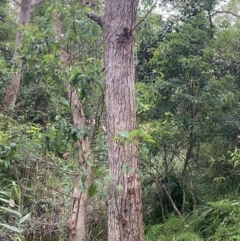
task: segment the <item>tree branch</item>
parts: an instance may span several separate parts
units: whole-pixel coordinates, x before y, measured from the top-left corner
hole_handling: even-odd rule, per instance
[[[176,8],[176,6],[177,8],[182,1],[183,3],[183,0],[181,0],[175,4],[170,10],[169,12],[170,12]]]
[[[219,13],[220,14],[225,14],[223,13],[230,14],[236,17],[240,17],[240,15],[237,14],[233,12],[226,10],[221,10],[223,11],[218,10],[214,10],[213,16],[214,15],[215,15]]]
[[[97,14],[92,12],[88,13],[86,13],[84,14],[92,20],[96,22],[103,28],[103,16]]]
[[[73,198],[75,197],[66,194],[60,191],[53,187],[51,187],[47,185],[43,182],[39,180],[38,180],[42,185],[52,190],[53,190],[58,193],[64,196],[71,197],[69,198]]]
[[[155,2],[147,13],[142,19],[142,20],[139,21],[131,31],[132,34],[134,30],[143,22],[152,11],[155,6],[157,2],[157,0]]]
[[[37,7],[43,3],[44,2],[46,1],[44,0],[39,0],[31,4],[31,8],[33,8]]]

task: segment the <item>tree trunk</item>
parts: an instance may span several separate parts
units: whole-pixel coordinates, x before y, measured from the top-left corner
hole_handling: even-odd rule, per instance
[[[16,44],[13,59],[14,62],[15,60],[18,68],[17,71],[12,78],[11,82],[7,89],[6,94],[5,101],[5,105],[8,107],[14,106],[16,101],[17,95],[19,90],[21,74],[22,61],[21,60],[18,52],[18,48],[21,46],[22,42],[21,30],[18,29],[16,36]],[[20,10],[19,27],[20,27],[29,23],[30,19],[31,7],[31,0],[22,0],[22,1],[20,5]]]
[[[107,0],[105,6],[105,15],[103,21],[105,49],[106,94],[107,123],[108,141],[108,156],[110,175],[114,178],[110,183],[108,211],[108,241],[140,241],[144,240],[143,234],[142,215],[141,186],[139,175],[139,157],[138,146],[134,143],[127,143],[120,145],[112,139],[121,131],[131,131],[137,129],[135,102],[135,76],[134,53],[134,39],[133,32],[136,22],[136,13],[138,4],[138,0]]]
[[[189,164],[194,146],[194,142],[193,137],[194,128],[192,126],[189,135],[189,145],[184,162],[184,166],[182,172],[182,190],[183,194],[182,207],[182,214],[184,215],[185,210],[186,198],[186,191],[187,173],[187,168]]]
[[[88,201],[88,190],[93,180],[93,171],[91,166],[87,163],[93,161],[93,157],[91,149],[91,143],[88,137],[79,139],[77,144],[78,152],[78,159],[79,167],[85,168],[87,176],[86,180],[84,184],[86,187],[86,191],[79,190],[79,187],[82,181],[82,177],[83,173],[79,172],[75,182],[73,194],[73,201],[71,213],[67,223],[70,230],[70,241],[86,241],[86,226],[85,222],[86,216],[86,212]],[[72,107],[72,118],[74,126],[83,128],[86,124],[86,120],[81,100],[78,98],[78,94],[76,89],[72,89],[70,85],[66,82],[67,93],[70,104]],[[61,49],[60,50],[59,56],[62,63],[62,68],[63,74],[66,74],[66,71],[70,64],[70,56],[65,50]],[[61,39],[63,35],[60,18],[60,14],[56,12],[55,17],[55,31],[58,37]]]
[[[91,149],[91,144],[88,137],[80,138],[77,144],[78,150],[78,159],[79,167],[85,168],[87,176],[86,180],[84,184],[86,188],[86,191],[79,190],[79,186],[80,186],[83,173],[80,171],[76,179],[73,194],[73,198],[74,198],[71,212],[70,217],[68,220],[68,226],[70,230],[70,241],[86,241],[86,213],[88,201],[88,190],[93,180],[93,172],[92,167],[87,163],[93,161],[93,157]],[[78,127],[82,127],[85,125],[86,121],[82,106],[82,104],[79,99],[76,90],[71,90],[70,85],[67,86],[68,92],[68,96],[71,103],[74,107],[73,114],[73,120],[74,126]]]

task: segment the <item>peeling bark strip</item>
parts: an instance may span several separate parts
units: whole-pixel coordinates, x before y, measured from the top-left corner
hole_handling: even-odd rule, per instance
[[[18,69],[16,73],[14,75],[9,86],[8,87],[6,92],[5,103],[7,107],[10,107],[15,105],[16,100],[19,89],[21,75],[20,70],[22,66],[22,62],[19,55],[18,50],[22,43],[22,38],[20,30],[18,30],[16,36],[16,45],[13,60],[16,61]],[[31,6],[31,0],[22,0],[21,4],[20,5],[20,11],[19,26],[28,24],[30,20]]]
[[[134,49],[134,39],[133,32],[136,22],[136,13],[138,4],[138,0],[106,0],[105,7],[105,15],[101,17],[95,14],[89,17],[95,21],[97,21],[104,31],[105,55],[106,89],[107,122],[108,128],[108,156],[110,175],[115,179],[110,182],[108,214],[108,241],[140,241],[144,240],[143,234],[142,217],[141,186],[139,176],[139,157],[138,146],[132,143],[127,143],[123,146],[117,144],[113,139],[119,131],[131,131],[137,129],[135,102],[135,74],[134,57],[133,53]]]
[[[86,212],[88,201],[88,191],[83,192],[78,189],[81,183],[82,174],[80,171],[75,182],[73,194],[73,200],[71,213],[69,218],[67,222],[70,232],[70,241],[86,241]],[[91,150],[91,143],[88,137],[84,138],[80,138],[77,143],[78,153],[78,159],[79,167],[84,167],[87,174],[87,178],[84,184],[85,184],[87,191],[90,186],[93,180],[93,171],[91,167],[87,162],[93,160],[93,156]],[[82,127],[86,124],[86,120],[83,108],[82,103],[78,97],[77,89],[72,89],[70,85],[66,81],[66,86],[67,90],[68,98],[72,107],[72,115],[73,123],[75,127]],[[70,54],[61,48],[59,55],[62,65],[62,70],[66,75],[65,71],[70,65]],[[55,13],[55,23],[54,25],[56,34],[60,40],[63,35],[63,32],[59,13]]]

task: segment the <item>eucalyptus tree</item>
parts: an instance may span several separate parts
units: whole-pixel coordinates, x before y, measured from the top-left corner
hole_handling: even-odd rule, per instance
[[[82,241],[86,240],[87,233],[86,222],[86,217],[89,195],[88,191],[95,188],[95,184],[93,180],[93,171],[92,166],[94,162],[93,156],[92,143],[94,132],[92,136],[83,136],[79,138],[77,142],[78,156],[78,162],[80,171],[79,171],[75,181],[73,196],[71,213],[67,223],[70,230],[70,240],[73,241],[82,240]],[[83,100],[79,96],[79,92],[76,87],[71,85],[68,80],[67,72],[72,68],[71,63],[74,59],[71,59],[71,52],[66,50],[60,46],[59,57],[61,61],[62,75],[66,86],[66,90],[70,106],[72,106],[72,121],[74,126],[79,129],[86,128],[98,128],[98,123],[95,122],[87,124],[87,121],[83,104]],[[61,19],[61,13],[56,11],[55,16],[54,26],[57,38],[61,41],[61,40],[65,34],[63,30]],[[79,190],[79,185],[83,186]]]
[[[3,1],[0,1],[0,70],[0,75],[1,97],[1,101],[4,99],[5,89],[7,86],[7,81],[8,83],[10,77],[9,74],[11,67],[10,61],[12,57],[11,46],[12,42],[14,39],[15,31],[14,33],[15,25],[10,13],[10,8],[9,1],[5,0],[1,0]]]
[[[19,4],[20,8],[19,21],[18,25],[19,28],[16,34],[15,47],[14,55],[13,57],[13,61],[16,62],[17,68],[16,72],[13,73],[13,76],[11,81],[7,89],[6,94],[5,101],[5,105],[9,107],[15,105],[16,100],[19,89],[21,76],[22,61],[19,53],[19,49],[22,44],[22,40],[21,29],[24,25],[28,24],[30,20],[31,11],[36,7],[37,7],[45,1],[46,0],[39,0],[32,3],[31,0],[22,0],[21,2],[15,1],[18,6]]]
[[[104,16],[100,16],[94,13],[88,13],[87,16],[96,21],[104,30],[105,59],[106,89],[107,124],[108,142],[108,151],[109,171],[112,178],[110,182],[109,196],[108,237],[109,240],[143,240],[142,212],[141,193],[141,189],[139,173],[139,157],[137,140],[123,145],[113,139],[122,131],[126,131],[130,132],[137,129],[135,102],[135,94],[134,81],[135,77],[134,58],[134,32],[136,25],[136,14],[138,1],[114,1],[112,0],[105,3],[105,12]],[[73,240],[77,240],[80,236],[75,234],[81,232],[81,227],[76,225],[76,220],[70,219],[69,221],[74,223],[70,227],[72,231]],[[76,121],[80,121],[84,116],[81,110],[77,108],[77,116]],[[81,151],[81,155],[85,155],[86,149],[89,156],[89,149],[85,146]],[[78,203],[82,201],[80,194],[73,202]],[[85,163],[90,157],[85,157]],[[63,51],[61,49],[60,54],[64,55]],[[90,179],[91,174],[87,173]],[[69,98],[73,97],[69,93]],[[68,91],[72,94],[74,92]]]
[[[108,139],[108,153],[109,171],[111,178],[109,190],[108,215],[108,240],[125,241],[136,240],[140,241],[143,240],[142,211],[141,186],[139,172],[139,155],[137,142],[123,143],[125,144],[118,143],[113,139],[122,131],[126,131],[130,132],[138,128],[137,127],[135,101],[135,77],[134,54],[134,31],[136,27],[136,15],[138,4],[138,0],[129,1],[107,0],[105,3],[105,12],[102,17],[93,13],[87,15],[95,21],[103,28],[104,34],[105,58],[106,92],[107,129]]]

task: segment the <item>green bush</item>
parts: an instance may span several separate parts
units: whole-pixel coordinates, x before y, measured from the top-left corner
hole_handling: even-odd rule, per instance
[[[173,216],[169,217],[165,224],[161,224],[150,226],[146,228],[145,235],[146,241],[201,241],[202,239],[195,233],[191,230],[190,226],[184,224],[184,222],[179,218]]]
[[[208,203],[204,208],[196,210],[197,214],[194,218],[196,221],[197,219],[195,229],[207,240],[221,241],[228,240],[240,240],[240,212],[239,214],[240,200],[234,200],[224,199],[222,200]]]

